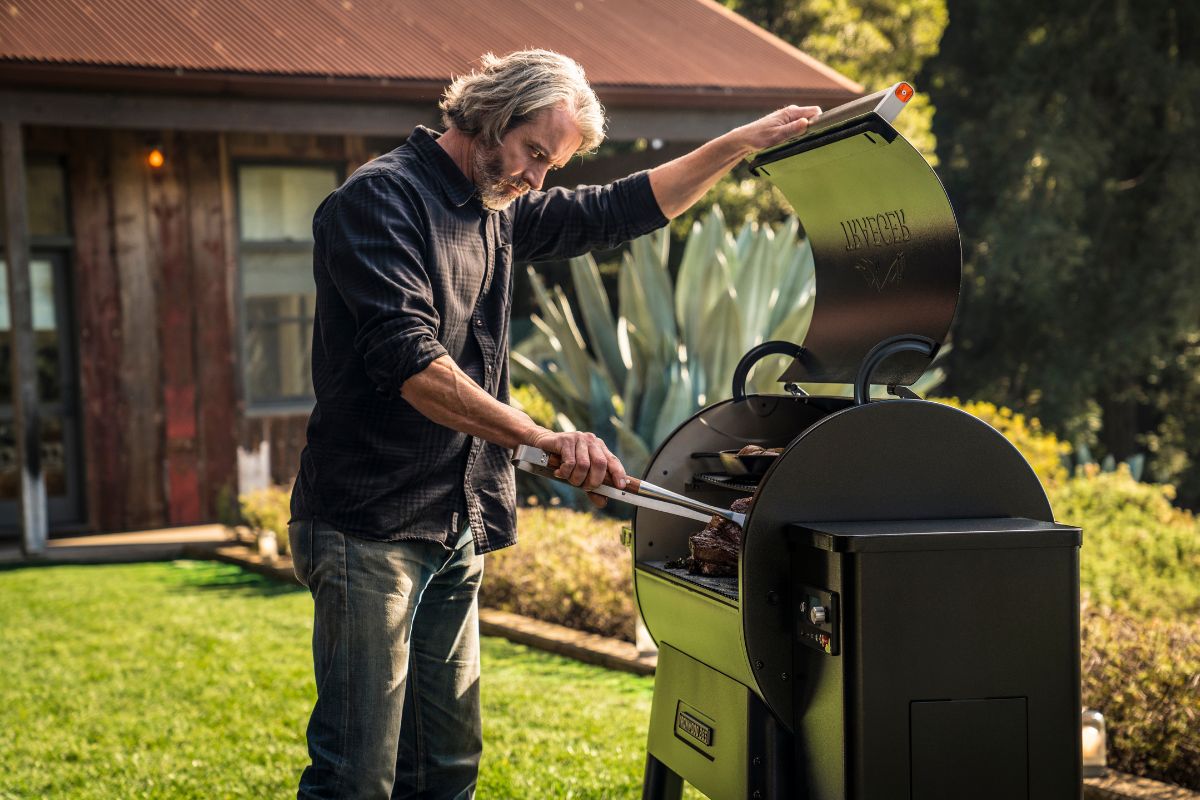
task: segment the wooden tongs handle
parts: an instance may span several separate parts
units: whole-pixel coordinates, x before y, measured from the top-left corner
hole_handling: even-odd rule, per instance
[[[594,491],[598,494],[633,504],[707,522],[713,514],[731,521],[740,526],[745,524],[745,514],[699,502],[690,498],[636,478],[627,478],[627,486],[622,489],[613,485],[607,474],[604,483]],[[532,446],[522,445],[517,448],[512,461],[520,469],[561,482],[569,482],[554,473],[563,461],[557,454],[548,453]]]
[[[614,483],[610,474],[606,473],[602,483],[608,486],[621,489],[632,494],[641,494],[640,490],[642,485],[642,481],[632,476],[626,476],[626,487],[619,487]],[[556,472],[562,463],[562,459],[559,454],[551,453],[546,453],[547,459],[546,468]]]

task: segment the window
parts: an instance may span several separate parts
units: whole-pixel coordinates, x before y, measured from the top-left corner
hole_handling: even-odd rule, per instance
[[[339,183],[339,170],[331,166],[241,165],[238,170],[238,182],[244,379],[248,408],[259,411],[310,406],[313,397],[311,375],[311,344],[316,291],[312,275],[312,217],[318,205]]]
[[[29,263],[33,327],[40,421],[42,472],[48,494],[52,500],[66,494],[68,489],[67,465],[65,459],[64,420],[63,354],[57,307],[61,300],[56,294],[56,264],[51,259],[34,256]],[[20,465],[17,460],[16,433],[13,422],[11,370],[12,366],[11,330],[6,261],[0,257],[0,502],[17,500],[20,492]]]
[[[29,232],[35,246],[48,240],[56,240],[70,236],[66,195],[65,169],[57,160],[33,156],[26,161],[26,196]],[[4,193],[0,190],[0,243],[4,236]]]
[[[39,159],[31,159],[27,166],[27,193],[28,197],[30,234],[34,237],[53,237],[69,235],[64,168],[59,162]]]
[[[83,518],[81,492],[82,472],[78,438],[79,424],[70,296],[69,255],[72,245],[67,194],[66,170],[60,160],[33,155],[26,161],[26,196],[30,241],[29,275],[40,423],[40,457],[51,525],[77,521]],[[6,255],[2,248],[4,229],[0,222],[0,528],[5,534],[18,526],[18,503],[21,484],[12,401],[12,340]],[[3,217],[3,191],[0,185],[0,221]]]

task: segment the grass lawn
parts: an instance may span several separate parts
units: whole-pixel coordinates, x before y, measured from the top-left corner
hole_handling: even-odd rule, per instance
[[[11,568],[0,571],[0,798],[257,798],[294,796],[296,780],[306,761],[303,732],[315,693],[310,662],[311,600],[307,593],[219,563],[181,561],[169,564]],[[639,798],[652,680],[579,664],[495,639],[483,640],[483,710],[486,739],[479,798]]]

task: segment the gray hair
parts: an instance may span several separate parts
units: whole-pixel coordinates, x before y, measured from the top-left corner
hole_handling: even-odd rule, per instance
[[[603,108],[587,81],[582,67],[569,57],[548,50],[525,50],[498,57],[488,52],[481,57],[482,69],[456,78],[447,88],[439,105],[446,128],[453,127],[468,135],[479,136],[489,145],[497,145],[507,132],[532,119],[542,111],[562,105],[572,114],[583,138],[578,153],[593,151],[603,141],[605,124]]]

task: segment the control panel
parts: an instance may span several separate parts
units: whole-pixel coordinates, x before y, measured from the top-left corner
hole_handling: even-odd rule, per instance
[[[840,638],[838,634],[838,594],[823,589],[801,585],[798,589],[798,604],[796,610],[796,635],[802,644],[831,656],[840,655]]]

